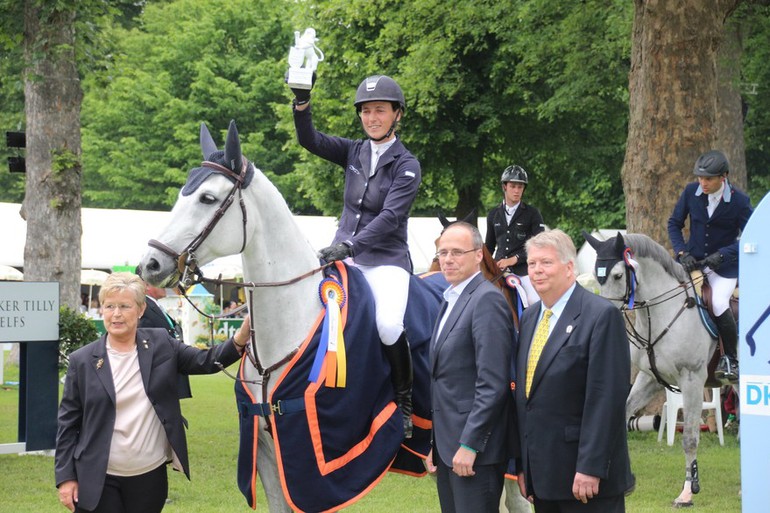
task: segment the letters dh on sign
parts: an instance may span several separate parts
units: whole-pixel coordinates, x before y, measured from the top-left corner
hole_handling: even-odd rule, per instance
[[[742,509],[743,513],[766,511],[770,502],[770,489],[767,482],[770,471],[770,296],[770,232],[770,193],[758,205],[741,236],[739,244],[739,259],[740,308],[739,317],[740,404],[741,460],[741,481]]]
[[[55,448],[56,422],[58,395],[59,288],[59,282],[0,282],[0,342],[21,342],[20,365],[18,443],[0,444],[0,454],[51,449]]]

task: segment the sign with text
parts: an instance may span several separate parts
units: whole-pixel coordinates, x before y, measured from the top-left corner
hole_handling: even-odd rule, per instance
[[[0,342],[59,341],[59,282],[0,282]]]
[[[767,292],[770,288],[770,275],[767,271],[770,260],[770,231],[766,228],[770,222],[770,194],[767,194],[752,215],[740,237],[739,246],[740,320],[739,329],[740,387],[741,500],[743,513],[766,511],[770,500],[770,488],[767,484],[767,478],[770,473],[770,375],[770,297]]]

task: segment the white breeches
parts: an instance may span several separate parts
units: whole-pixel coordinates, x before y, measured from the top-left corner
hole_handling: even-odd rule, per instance
[[[521,280],[521,284],[523,288],[526,293],[526,303],[525,308],[541,300],[539,296],[532,285],[530,279],[528,275],[521,276],[517,275]]]
[[[388,345],[394,344],[404,331],[404,317],[408,298],[410,274],[400,267],[387,265],[377,266],[356,265],[364,275],[371,289],[374,298],[376,313],[376,323],[380,338],[383,344]]]
[[[737,284],[737,278],[726,278],[707,267],[702,270],[708,277],[708,281],[712,289],[712,308],[714,315],[718,317],[729,308],[729,301]]]

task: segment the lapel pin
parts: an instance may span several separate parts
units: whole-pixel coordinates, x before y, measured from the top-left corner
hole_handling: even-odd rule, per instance
[[[102,367],[104,362],[103,358],[99,358],[96,364],[96,368],[98,371]]]
[[[569,334],[572,332],[573,328],[573,326],[572,325],[568,325],[566,329],[566,333]]]
[[[148,349],[148,341],[146,340],[142,340],[143,345],[144,349]]]

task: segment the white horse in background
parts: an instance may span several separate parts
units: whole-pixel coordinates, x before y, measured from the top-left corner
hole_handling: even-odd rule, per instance
[[[686,474],[683,489],[673,504],[678,507],[692,506],[692,495],[700,491],[697,462],[704,387],[707,381],[708,365],[717,344],[703,324],[692,283],[683,269],[662,246],[643,234],[621,235],[603,242],[584,232],[585,238],[597,253],[595,272],[602,296],[618,303],[626,315],[632,310],[635,314],[632,328],[628,326],[632,362],[640,369],[627,400],[626,416],[629,420],[648,404],[655,394],[665,386],[680,389],[683,397],[683,443],[686,465]]]

